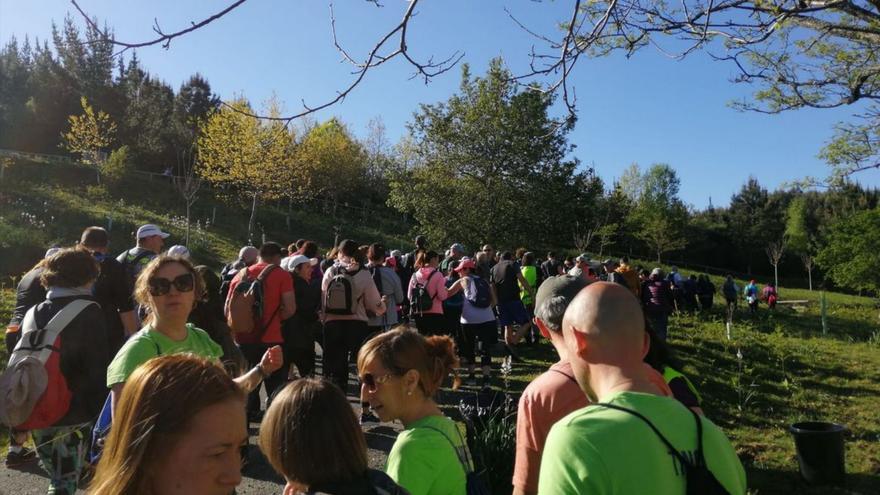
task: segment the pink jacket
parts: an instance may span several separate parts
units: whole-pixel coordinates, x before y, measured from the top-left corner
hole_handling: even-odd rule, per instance
[[[408,288],[407,297],[411,297],[414,288],[417,283],[422,284],[428,281],[427,289],[429,294],[433,297],[433,305],[429,311],[424,311],[423,314],[443,314],[442,302],[448,298],[448,293],[445,284],[445,278],[439,270],[431,267],[423,267],[414,273],[410,280]],[[433,271],[437,273],[432,275]]]

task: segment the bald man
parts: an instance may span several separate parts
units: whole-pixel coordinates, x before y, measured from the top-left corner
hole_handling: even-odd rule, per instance
[[[746,489],[744,470],[731,444],[722,431],[709,420],[695,415],[675,399],[654,394],[655,389],[642,361],[650,344],[639,303],[629,290],[617,283],[597,282],[582,290],[569,306],[563,320],[562,331],[575,379],[594,404],[574,412],[557,422],[550,431],[542,458],[538,493],[557,494],[631,494],[680,495],[686,492],[686,479],[682,459],[694,459],[698,446],[696,420],[701,422],[703,455],[709,469],[729,494],[744,494]],[[640,414],[656,428],[678,453],[673,453],[647,423],[634,414]]]

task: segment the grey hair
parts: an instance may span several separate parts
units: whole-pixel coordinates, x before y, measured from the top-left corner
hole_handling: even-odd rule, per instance
[[[556,332],[560,332],[562,327],[562,322],[565,312],[571,301],[563,296],[555,296],[542,302],[540,306],[536,308],[534,315],[544,323],[549,330]]]

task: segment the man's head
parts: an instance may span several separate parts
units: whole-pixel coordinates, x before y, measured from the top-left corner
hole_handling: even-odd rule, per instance
[[[629,258],[626,256],[624,256],[620,258],[619,263],[621,266],[625,265],[629,265]]]
[[[551,251],[547,253],[547,258],[548,260],[557,258],[555,252]]]
[[[500,254],[500,259],[503,261],[510,261],[514,258],[512,253],[508,251],[505,251]]]
[[[588,253],[584,253],[575,258],[575,266],[585,271],[589,267],[590,261]]]
[[[535,322],[543,336],[548,339],[556,345],[562,344],[562,327],[563,317],[568,306],[577,295],[589,283],[582,277],[576,277],[568,275],[560,275],[547,278],[539,287],[535,299]]]
[[[426,249],[427,247],[427,241],[426,237],[422,235],[418,235],[414,240],[415,244],[418,249]]]
[[[260,247],[259,254],[260,260],[266,263],[279,265],[282,258],[282,247],[280,244],[273,242],[266,242]]]
[[[606,272],[610,273],[617,269],[619,265],[617,261],[614,260],[609,258],[610,259],[603,260],[602,265],[606,271]]]
[[[247,266],[253,265],[256,262],[259,255],[259,251],[256,247],[252,246],[246,246],[241,248],[239,252],[239,259]]]
[[[639,302],[629,290],[621,285],[607,282],[595,282],[579,292],[567,309],[563,319],[562,330],[570,361],[577,380],[583,390],[594,399],[606,392],[610,382],[617,376],[631,376],[643,374],[643,359],[649,348],[650,340],[645,331],[644,317]]]
[[[137,246],[159,254],[164,246],[164,241],[170,234],[164,232],[155,225],[151,224],[145,224],[138,228],[136,236],[137,238]]]
[[[85,229],[81,235],[80,244],[89,251],[104,254],[108,253],[109,243],[109,236],[107,232],[103,227],[93,226]]]
[[[465,249],[463,245],[459,243],[453,243],[450,248],[451,256],[455,259],[460,259],[465,253]]]
[[[482,247],[481,252],[486,253],[486,254],[490,260],[494,259],[495,254],[495,250],[493,246],[490,244],[486,244]]]

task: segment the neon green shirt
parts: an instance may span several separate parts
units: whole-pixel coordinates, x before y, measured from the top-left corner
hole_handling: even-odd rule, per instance
[[[534,290],[536,290],[537,278],[537,266],[522,266],[520,269],[524,278],[530,287]],[[524,305],[530,305],[534,303],[526,287],[524,287],[520,282],[520,298]]]
[[[158,356],[182,353],[191,353],[212,360],[219,360],[223,353],[222,348],[210,338],[206,332],[188,323],[186,339],[179,341],[175,341],[160,333],[153,330],[148,326],[139,331],[128,339],[113,359],[107,369],[107,387],[109,388],[118,383],[124,383],[135,369],[150,359]]]
[[[685,474],[676,457],[670,453],[654,432],[640,419],[625,412],[592,405],[570,414],[555,424],[549,434],[542,459],[539,482],[539,493],[556,494],[628,494],[679,495],[685,493]],[[695,421],[691,413],[675,399],[633,392],[620,392],[602,401],[639,412],[653,423],[658,430],[687,458],[694,452],[697,436]],[[730,442],[721,430],[706,418],[702,418],[703,432],[703,449],[708,468],[731,495],[745,494],[746,489],[745,472]]]
[[[385,471],[394,481],[404,488],[412,495],[463,495],[466,491],[466,477],[464,469],[452,445],[461,452],[463,458],[471,459],[464,441],[465,435],[454,421],[444,416],[429,416],[413,423],[399,434],[388,456]]]

